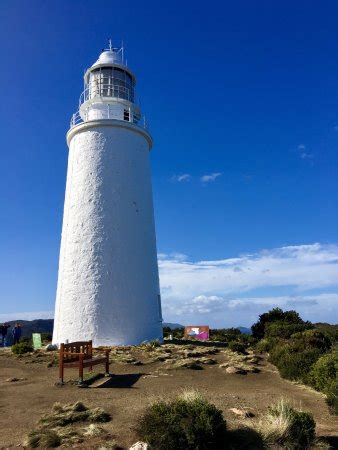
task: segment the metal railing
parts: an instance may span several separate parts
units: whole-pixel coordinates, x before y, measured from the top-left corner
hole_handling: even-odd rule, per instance
[[[101,117],[98,119],[112,119],[129,122],[134,124],[146,130],[148,129],[148,124],[147,124],[145,116],[141,115],[134,115],[130,108],[129,109],[128,114],[124,114],[120,116],[117,116],[116,112],[111,112],[109,103],[107,106],[107,113],[105,117]],[[95,120],[94,116],[90,118],[87,111],[83,114],[84,118],[82,118],[79,111],[77,111],[72,115],[70,123],[70,129],[77,125],[85,122],[88,120]]]
[[[103,97],[118,98],[127,100],[135,104],[134,88],[128,85],[122,80],[112,77],[100,77],[95,79],[91,80],[82,93],[80,97],[79,103],[80,105],[89,100],[99,97]]]

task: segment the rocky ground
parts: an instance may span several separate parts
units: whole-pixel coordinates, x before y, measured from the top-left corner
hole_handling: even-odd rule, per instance
[[[95,372],[85,375],[89,382],[88,388],[76,387],[77,369],[69,369],[65,371],[66,384],[62,386],[54,385],[58,381],[57,352],[39,351],[19,357],[12,355],[9,349],[0,349],[0,403],[1,421],[0,448],[11,448],[23,445],[29,432],[47,426],[52,429],[51,423],[43,419],[60,413],[65,404],[80,402],[88,409],[79,412],[81,418],[62,425],[63,447],[94,448],[113,448],[117,446],[128,448],[138,439],[134,429],[138,418],[150,403],[159,398],[169,398],[186,389],[196,389],[223,411],[230,428],[259,419],[269,405],[282,397],[292,400],[296,406],[312,412],[317,423],[317,433],[321,436],[334,436],[337,431],[336,419],[329,412],[323,396],[312,390],[281,379],[274,367],[267,363],[264,357],[253,353],[239,354],[221,346],[189,344],[176,342],[158,346],[149,344],[137,347],[112,348],[110,356],[112,378],[98,377],[103,368],[95,365]],[[108,420],[97,424],[94,419],[99,407],[110,416]],[[65,414],[72,417],[76,414],[66,409]]]

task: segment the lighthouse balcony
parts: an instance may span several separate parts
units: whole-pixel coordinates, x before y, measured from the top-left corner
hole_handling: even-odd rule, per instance
[[[108,103],[103,103],[94,108],[93,107],[87,108],[82,108],[72,115],[70,123],[70,129],[82,123],[93,120],[111,120],[111,119],[129,122],[142,128],[148,131],[148,125],[145,116],[140,114],[135,114],[132,108],[125,107],[122,111],[118,110]]]

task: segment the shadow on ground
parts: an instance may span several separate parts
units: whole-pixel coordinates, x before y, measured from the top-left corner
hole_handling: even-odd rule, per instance
[[[135,374],[127,374],[113,375],[105,381],[98,386],[96,387],[99,388],[132,388],[134,384],[138,381],[141,376],[146,375],[143,373],[137,373]]]

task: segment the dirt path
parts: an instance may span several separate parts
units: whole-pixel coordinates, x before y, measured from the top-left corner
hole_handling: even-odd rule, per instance
[[[0,421],[1,425],[0,448],[11,448],[21,444],[26,433],[35,427],[38,420],[49,411],[55,402],[65,403],[80,400],[90,407],[102,407],[112,415],[112,421],[104,426],[116,439],[118,443],[126,448],[137,440],[134,429],[137,419],[144,408],[158,397],[170,398],[180,391],[187,388],[197,389],[209,400],[222,410],[230,426],[235,425],[238,420],[228,409],[235,407],[249,407],[258,417],[266,411],[267,406],[282,397],[290,399],[298,406],[313,413],[317,424],[317,433],[322,436],[338,434],[336,418],[329,414],[328,408],[322,395],[309,389],[295,385],[280,378],[276,370],[264,361],[260,366],[261,373],[244,375],[228,374],[217,365],[207,366],[202,370],[181,369],[177,370],[164,370],[161,362],[138,366],[127,364],[112,364],[111,372],[118,375],[106,381],[101,387],[82,389],[70,384],[59,387],[54,385],[58,378],[57,367],[47,368],[48,356],[41,358],[41,362],[32,362],[28,359],[10,356],[0,351]],[[11,377],[24,378],[24,381],[10,382],[5,380]],[[66,377],[76,377],[76,371],[67,370]],[[219,354],[216,359],[221,363],[223,356]],[[164,372],[161,376],[157,373],[158,369]],[[252,419],[246,419],[248,426]]]

